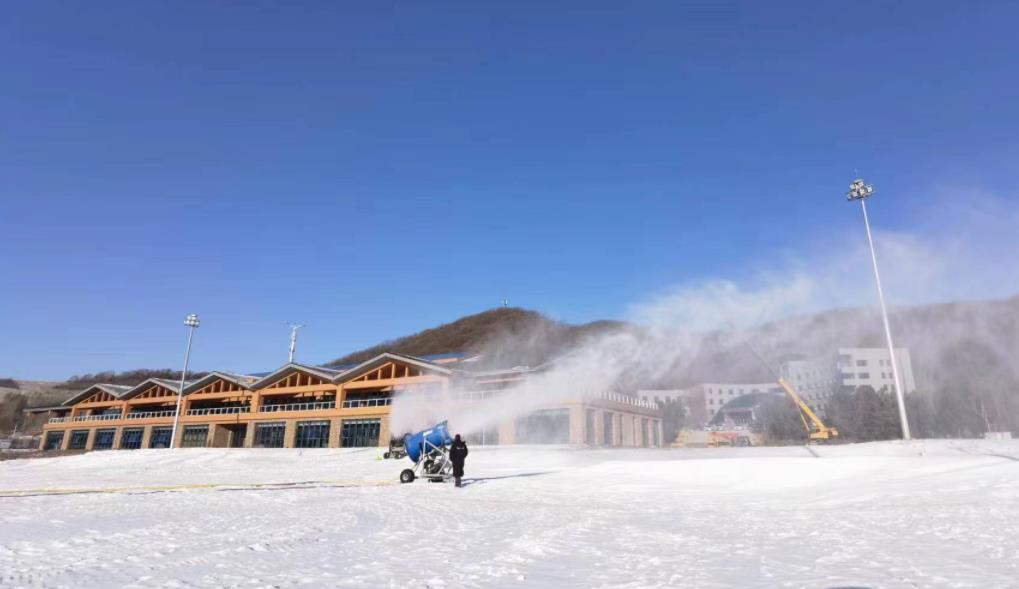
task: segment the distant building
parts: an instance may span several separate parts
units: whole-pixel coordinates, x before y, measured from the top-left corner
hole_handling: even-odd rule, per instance
[[[838,348],[835,355],[806,360],[795,360],[784,362],[781,367],[782,376],[790,383],[807,404],[817,411],[824,411],[836,392],[851,392],[862,386],[870,386],[877,392],[894,393],[894,382],[890,357],[886,348]],[[909,393],[917,390],[908,348],[896,348],[896,357],[905,392]]]
[[[705,383],[684,389],[643,389],[638,391],[638,397],[647,402],[654,403],[666,400],[682,400],[687,410],[686,427],[698,429],[706,426],[726,403],[742,396],[757,393],[783,393],[778,384],[774,382],[764,383]]]
[[[837,362],[842,390],[851,391],[861,386],[871,386],[875,391],[893,393],[895,392],[892,366],[887,348],[839,348]],[[903,388],[905,393],[915,392],[916,386],[909,350],[905,348],[896,348],[895,353]]]
[[[815,411],[822,414],[827,410],[833,396],[840,391],[850,392],[861,386],[870,386],[877,392],[894,393],[894,383],[888,351],[883,348],[838,348],[836,353],[809,359],[797,359],[781,362],[780,369],[781,377],[789,382],[803,401]],[[705,383],[683,389],[641,389],[637,394],[644,402],[655,403],[670,400],[682,400],[687,410],[686,427],[696,429],[723,423],[745,425],[754,419],[753,411],[764,393],[786,394],[776,382],[758,383]],[[908,348],[896,348],[896,355],[904,388],[907,393],[917,390]],[[727,411],[720,412],[731,401],[753,394],[757,401],[729,405]]]
[[[807,360],[794,360],[783,362],[779,368],[783,378],[790,384],[805,403],[815,411],[823,412],[827,407],[835,393],[841,390],[840,374],[834,357],[829,356],[821,359]]]

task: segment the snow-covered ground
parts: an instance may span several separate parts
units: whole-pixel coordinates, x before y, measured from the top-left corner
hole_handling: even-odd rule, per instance
[[[1019,442],[930,441],[819,447],[676,450],[597,450],[557,447],[473,448],[468,461],[469,486],[392,482],[408,461],[379,460],[380,450],[166,450],[103,452],[60,458],[0,462],[0,587],[631,587],[1019,587]]]

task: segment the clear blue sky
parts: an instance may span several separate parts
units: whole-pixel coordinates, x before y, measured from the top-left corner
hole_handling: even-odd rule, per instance
[[[502,3],[50,2],[5,2],[0,29],[0,224],[2,231],[0,376],[43,379],[108,369],[180,366],[183,354],[185,313],[196,311],[202,319],[192,363],[195,369],[269,370],[286,361],[287,319],[305,322],[298,359],[321,363],[347,351],[498,305],[502,298],[574,322],[621,316],[628,304],[666,285],[713,276],[735,276],[769,256],[794,249],[810,235],[860,224],[841,197],[856,168],[882,187],[882,225],[904,228],[932,185],[946,178],[1005,194],[1015,186],[1019,119],[1019,4],[990,2]]]

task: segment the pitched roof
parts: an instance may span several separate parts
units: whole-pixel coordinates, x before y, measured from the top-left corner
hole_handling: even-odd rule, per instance
[[[253,383],[257,381],[261,375],[249,375],[232,373],[220,371],[214,371],[201,378],[192,382],[185,387],[184,394],[186,395],[201,389],[219,379],[222,379],[233,383],[245,389],[250,389]]]
[[[333,381],[334,378],[341,374],[344,371],[338,369],[315,366],[311,366],[295,363],[288,363],[280,368],[245,386],[251,390],[263,388],[271,384],[284,375],[296,371],[314,375],[328,381]]]
[[[335,383],[346,382],[361,375],[375,367],[390,361],[396,361],[416,366],[424,369],[443,374],[452,374],[452,370],[443,366],[422,358],[406,355],[388,352],[384,352],[341,373],[334,380]]]
[[[94,394],[97,390],[108,393],[115,398],[119,399],[133,387],[128,386],[103,383],[96,383],[79,392],[74,394],[63,403],[64,406],[72,405]]]
[[[180,385],[180,381],[158,378],[149,378],[131,388],[118,398],[125,399],[131,398],[143,392],[153,385],[157,385],[168,389],[174,392],[178,392]],[[194,381],[186,381],[183,386],[186,388]]]

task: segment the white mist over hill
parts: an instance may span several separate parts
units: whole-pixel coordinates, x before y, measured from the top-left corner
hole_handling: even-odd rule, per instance
[[[553,402],[577,396],[612,392],[689,376],[705,347],[734,350],[741,345],[742,332],[747,332],[768,355],[821,353],[829,345],[885,345],[872,337],[880,328],[873,277],[861,219],[859,229],[831,236],[806,252],[790,253],[781,260],[762,265],[754,275],[683,283],[631,306],[627,317],[640,328],[619,330],[591,337],[544,372],[535,375],[500,398],[468,411],[448,399],[425,401],[410,394],[398,398],[393,407],[392,425],[394,433],[416,430],[448,418],[453,428],[466,432],[520,416]],[[871,205],[878,258],[889,304],[893,306],[896,345],[922,348],[921,357],[932,359],[961,356],[952,349],[976,345],[996,357],[988,361],[1012,370],[1001,378],[1011,383],[1019,380],[1011,361],[1019,350],[1014,328],[1010,331],[966,315],[966,307],[947,307],[935,312],[957,314],[950,323],[906,312],[908,306],[956,300],[982,300],[1019,293],[1019,211],[1004,200],[986,196],[956,197],[927,208],[914,220],[910,231],[885,231],[879,201]],[[980,368],[950,360],[936,370],[919,365],[918,370],[931,386],[940,385],[954,374],[970,374]],[[867,307],[871,310],[814,321],[810,314],[843,307]],[[506,345],[518,345],[519,338],[512,343],[493,341],[493,352]],[[733,364],[756,363],[747,355]],[[1018,393],[1013,391],[1002,401],[1011,404]],[[1013,312],[1005,311],[1013,323],[1017,320]]]

